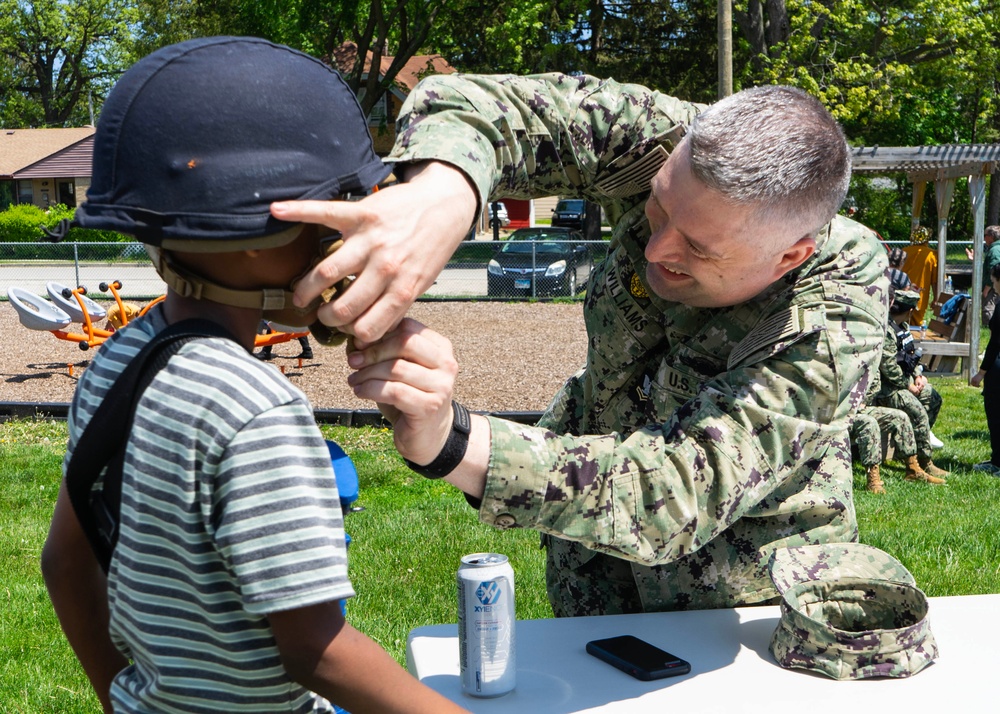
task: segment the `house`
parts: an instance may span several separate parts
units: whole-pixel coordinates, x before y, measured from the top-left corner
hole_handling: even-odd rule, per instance
[[[395,138],[395,122],[402,104],[410,92],[423,77],[434,74],[450,74],[456,71],[441,55],[415,55],[409,59],[396,76],[394,84],[380,99],[369,115],[368,122],[376,153],[380,156],[385,156],[391,151]],[[352,42],[345,42],[334,50],[332,59],[328,59],[329,63],[346,75],[355,67],[358,55],[357,45]],[[394,56],[382,56],[380,62],[380,79],[388,71],[393,61]],[[365,58],[364,77],[368,75],[373,57],[372,52],[368,51]]]
[[[59,202],[73,208],[84,200],[90,184],[94,126],[76,128],[26,129],[0,129],[0,211],[13,204],[31,203],[44,209]]]
[[[416,55],[410,58],[396,76],[394,84],[382,97],[369,115],[368,122],[375,152],[384,157],[391,151],[395,138],[395,122],[402,104],[419,81],[426,76],[436,74],[449,74],[457,71],[440,55]],[[504,202],[510,218],[510,229],[525,227],[533,224],[534,216],[531,201],[505,198]],[[346,75],[355,67],[358,57],[357,44],[346,42],[333,51],[333,58],[328,62]],[[390,56],[382,56],[380,62],[380,78],[388,71],[394,58]],[[370,50],[366,55],[364,70],[366,77],[370,70],[373,56]],[[488,220],[485,211],[479,222],[478,231],[488,230]]]

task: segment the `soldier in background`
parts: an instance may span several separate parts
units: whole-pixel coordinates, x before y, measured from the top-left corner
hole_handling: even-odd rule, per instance
[[[881,367],[870,384],[858,413],[851,422],[850,435],[853,451],[859,462],[866,468],[866,486],[869,491],[879,494],[885,493],[880,470],[884,457],[882,446],[884,433],[887,442],[892,448],[896,460],[904,462],[906,470],[905,479],[912,481],[920,481],[936,484],[944,484],[943,480],[925,473],[919,463],[917,444],[912,423],[907,413],[898,409],[874,405],[881,390]],[[882,349],[882,363],[896,364],[897,346],[894,330],[889,329],[886,334]],[[890,268],[890,302],[896,294],[892,287],[892,274]]]
[[[907,414],[897,409],[864,405],[859,411],[851,423],[850,435],[853,452],[866,471],[866,487],[868,491],[878,494],[884,494],[885,490],[881,475],[880,467],[884,460],[881,435],[885,434],[888,442],[892,447],[895,459],[906,464],[906,479],[935,482],[934,478],[918,476],[922,471],[917,460],[917,450],[913,429]]]
[[[885,330],[885,342],[879,369],[880,389],[873,401],[877,405],[901,410],[909,416],[917,443],[917,458],[923,473],[907,474],[909,479],[943,484],[948,472],[936,466],[932,461],[933,441],[932,427],[936,420],[942,404],[942,398],[922,373],[921,353],[917,348],[906,319],[918,303],[919,295],[911,291],[896,291],[889,309],[890,319]]]
[[[816,100],[792,87],[760,87],[728,97],[709,109],[611,80],[553,74],[528,77],[456,75],[425,78],[405,103],[392,160],[408,182],[346,207],[283,203],[271,211],[290,220],[318,220],[345,233],[345,247],[300,282],[296,297],[307,301],[343,270],[361,271],[356,281],[321,317],[357,333],[356,349],[348,353],[356,395],[376,400],[394,425],[395,446],[417,472],[454,483],[479,505],[479,519],[500,528],[528,527],[545,533],[549,598],[557,616],[719,607],[773,602],[777,594],[767,574],[767,560],[778,546],[856,540],[848,425],[877,366],[886,317],[886,253],[871,230],[836,214],[849,183],[850,157],[841,128]],[[424,252],[441,251],[448,230],[461,236],[485,203],[495,198],[552,194],[582,197],[601,203],[614,229],[607,259],[594,270],[584,308],[589,338],[587,367],[567,381],[536,427],[470,414],[451,400],[457,366],[449,340],[409,318],[373,341],[404,277],[381,280],[372,254],[364,261],[340,255],[352,246],[383,247],[395,240],[376,209],[398,201],[464,209],[456,231],[444,215],[427,214],[437,240],[420,245]],[[441,261],[424,259],[425,270]]]

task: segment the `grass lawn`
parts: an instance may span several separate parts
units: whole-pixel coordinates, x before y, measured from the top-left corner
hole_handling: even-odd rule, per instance
[[[530,531],[499,532],[478,523],[462,497],[451,486],[412,475],[395,452],[389,431],[370,428],[323,427],[327,437],[338,441],[353,458],[361,478],[360,504],[366,510],[346,515],[346,526],[353,539],[350,554],[351,576],[359,595],[348,604],[348,618],[402,662],[407,633],[418,625],[456,621],[454,579],[460,556],[476,551],[498,551],[509,555],[516,575],[519,619],[549,618],[552,614],[544,593],[543,553],[538,547],[538,535]],[[953,471],[947,486],[935,487],[904,482],[902,466],[891,464],[882,469],[888,493],[877,497],[865,492],[863,470],[856,466],[854,482],[861,540],[890,552],[903,561],[929,596],[1000,592],[1000,480],[971,471],[971,465],[990,456],[980,393],[958,377],[931,377],[945,401],[934,431],[947,445],[935,454],[935,463]],[[14,421],[0,424],[0,548],[7,564],[2,591],[6,604],[0,623],[0,713],[98,712],[97,703],[60,630],[47,598],[37,564],[57,491],[67,428],[63,422]]]

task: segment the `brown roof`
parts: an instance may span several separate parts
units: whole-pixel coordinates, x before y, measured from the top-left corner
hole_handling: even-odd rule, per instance
[[[94,127],[75,128],[31,129],[0,129],[0,177],[10,177],[21,170],[92,136],[95,131]]]
[[[415,55],[408,60],[396,77],[396,83],[408,94],[424,76],[435,74],[450,74],[456,71],[440,54],[431,55]],[[333,52],[333,63],[345,74],[353,69],[357,60],[357,45],[352,42],[345,42]],[[380,62],[380,75],[384,75],[389,69],[394,58],[390,56],[382,56]],[[366,56],[364,70],[369,73],[372,59],[372,51],[367,51]]]

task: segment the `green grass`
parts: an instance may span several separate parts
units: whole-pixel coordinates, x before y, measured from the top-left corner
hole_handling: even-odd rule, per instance
[[[350,573],[359,595],[348,604],[348,619],[403,662],[407,634],[413,627],[456,620],[454,579],[460,556],[476,551],[498,551],[509,555],[516,575],[519,618],[534,619],[552,616],[545,594],[543,556],[533,531],[498,531],[480,524],[461,496],[447,484],[425,480],[407,471],[393,448],[390,431],[373,428],[323,427],[326,436],[339,442],[354,460],[362,480],[358,504],[365,510],[346,515],[346,530],[351,534]],[[971,471],[971,465],[990,456],[980,393],[959,377],[931,377],[945,401],[934,431],[947,445],[935,453],[935,463],[953,471],[945,487],[904,482],[902,467],[890,463],[883,470],[887,493],[877,497],[865,491],[863,469],[855,468],[855,489],[861,540],[892,553],[908,567],[928,595],[936,596],[1000,592],[1000,480]],[[60,630],[47,599],[37,564],[57,491],[66,433],[65,423],[27,420],[0,423],[0,544],[6,566],[2,589],[4,613],[0,623],[0,712],[97,712],[98,705]]]
[[[884,496],[875,496],[864,490],[864,469],[855,465],[855,489],[861,541],[890,552],[905,564],[929,596],[1000,593],[1000,510],[996,506],[1000,493],[1000,480],[971,470],[971,466],[990,457],[989,439],[980,391],[968,386],[964,377],[931,377],[931,381],[943,397],[944,405],[933,431],[946,445],[934,453],[935,464],[952,472],[945,487],[903,481],[903,467],[893,461],[882,470],[887,492]]]

